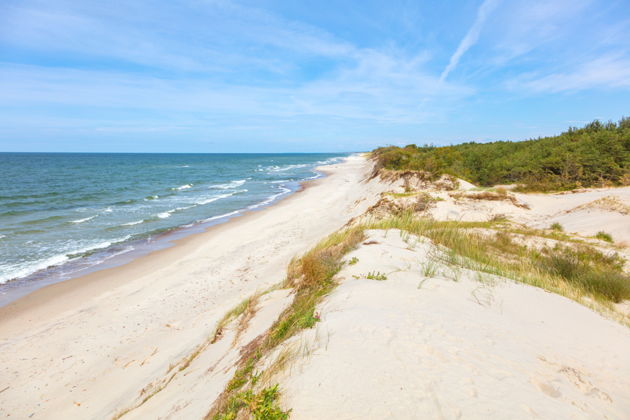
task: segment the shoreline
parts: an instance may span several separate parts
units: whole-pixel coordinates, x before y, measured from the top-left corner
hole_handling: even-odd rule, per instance
[[[60,418],[112,418],[157,386],[172,367],[207,343],[224,314],[253,293],[267,290],[285,280],[288,263],[297,255],[303,254],[323,238],[343,227],[347,222],[363,213],[374,204],[386,186],[377,180],[367,180],[373,163],[361,156],[351,156],[343,162],[324,167],[328,176],[305,183],[303,190],[288,197],[276,204],[211,227],[207,231],[177,240],[175,246],[157,251],[126,264],[44,287],[0,309],[0,374],[6,387],[0,395],[0,416],[46,418],[51,413]],[[211,402],[199,401],[204,406]]]
[[[64,275],[56,272],[73,265],[84,263],[84,257],[66,262],[62,264],[48,267],[21,278],[14,279],[0,285],[0,290],[4,289],[0,299],[0,323],[3,317],[2,309],[44,288],[72,280],[83,278],[98,272],[128,265],[139,259],[150,255],[156,252],[174,247],[182,240],[194,235],[204,234],[216,226],[227,223],[251,213],[259,212],[274,206],[306,189],[310,184],[327,176],[326,165],[313,167],[314,177],[291,182],[296,185],[287,192],[280,194],[267,203],[263,202],[247,207],[241,208],[219,215],[210,217],[204,220],[193,221],[144,238],[115,244],[112,246],[133,245],[132,250],[105,259]],[[101,250],[100,254],[106,255],[110,248]],[[345,161],[349,156],[342,157],[341,163]]]
[[[0,327],[5,323],[13,318],[23,316],[27,314],[32,317],[39,312],[46,312],[47,316],[50,310],[58,307],[51,301],[70,295],[75,298],[87,299],[95,293],[102,293],[111,287],[123,284],[114,278],[119,272],[129,271],[133,274],[141,274],[144,270],[149,269],[154,259],[180,256],[186,250],[190,250],[202,243],[205,235],[217,235],[239,223],[252,220],[255,215],[270,211],[286,201],[296,198],[299,194],[316,185],[327,177],[332,172],[326,167],[336,165],[332,164],[313,168],[320,175],[315,178],[299,181],[296,189],[260,207],[239,209],[237,214],[233,214],[217,219],[215,223],[193,222],[193,227],[201,230],[182,234],[187,228],[183,225],[161,234],[155,239],[162,243],[155,248],[139,250],[140,254],[128,260],[117,263],[113,260],[109,266],[99,268],[100,263],[90,267],[87,272],[70,278],[57,280],[37,287],[5,303],[0,305]],[[339,163],[343,164],[349,157],[346,157]],[[64,306],[63,310],[69,309]]]

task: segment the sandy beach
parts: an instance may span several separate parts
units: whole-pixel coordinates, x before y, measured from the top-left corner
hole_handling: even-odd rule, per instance
[[[484,221],[508,218],[521,229],[543,229],[513,235],[513,239],[534,247],[555,246],[547,227],[560,220],[572,239],[627,258],[629,187],[593,189],[573,193],[545,194],[484,193],[464,181],[451,184],[371,177],[372,161],[353,155],[341,163],[324,167],[327,177],[308,182],[303,190],[278,203],[177,241],[171,248],[154,252],[127,264],[43,288],[0,309],[0,416],[15,418],[206,419],[243,365],[244,355],[257,347],[296,300],[297,291],[283,283],[290,263],[332,233],[409,207],[433,221]],[[344,257],[343,269],[335,276],[336,288],[318,304],[314,328],[305,328],[259,359],[260,386],[280,386],[279,405],[297,419],[438,418],[556,419],[621,419],[630,411],[627,302],[618,304],[615,320],[604,315],[616,307],[589,306],[592,301],[573,294],[573,299],[506,278],[450,264],[445,250],[424,237],[383,229],[367,231],[358,247]],[[592,237],[597,230],[610,231],[618,242],[611,244]]]
[[[321,238],[343,226],[349,219],[362,213],[372,204],[368,197],[377,197],[381,183],[362,184],[370,165],[364,158],[351,157],[345,163],[324,167],[328,177],[310,182],[305,189],[271,207],[244,216],[179,241],[175,246],[140,258],[126,265],[46,287],[0,309],[0,415],[16,418],[109,418],[141,397],[143,388],[164,376],[170,365],[187,355],[206,340],[223,314],[246,296],[282,281],[291,258],[305,251]],[[200,411],[207,410],[213,399],[208,395],[208,400],[200,404]],[[217,389],[222,388],[222,383],[216,382]],[[366,188],[374,193],[366,196]]]
[[[443,252],[424,239],[401,234],[398,230],[371,230],[363,244],[347,255],[347,261],[356,258],[356,264],[346,266],[338,275],[341,283],[319,308],[323,322],[288,341],[279,352],[290,352],[293,361],[275,378],[284,386],[283,403],[292,409],[293,419],[488,419],[625,419],[630,411],[630,357],[624,349],[630,348],[630,330],[566,298],[499,277],[451,267],[435,258]],[[380,281],[365,277],[370,272],[382,272],[387,278]],[[435,273],[427,275],[427,266]]]

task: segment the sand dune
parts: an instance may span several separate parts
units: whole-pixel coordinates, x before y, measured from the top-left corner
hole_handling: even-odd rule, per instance
[[[376,181],[362,183],[371,166],[364,158],[352,157],[344,163],[325,167],[328,177],[314,181],[304,190],[270,208],[255,212],[181,241],[174,247],[148,255],[126,265],[44,288],[0,310],[0,415],[15,418],[107,418],[137,405],[170,377],[169,367],[184,359],[211,336],[217,322],[230,308],[249,295],[281,281],[291,258],[305,251],[322,237],[340,228],[352,217],[362,213],[386,186]],[[208,378],[211,383],[198,400],[193,389],[180,392],[178,397],[159,406],[162,413],[174,411],[187,418],[186,406],[191,408],[194,417],[208,408],[228,378],[227,373]]]
[[[424,269],[441,251],[426,241],[413,236],[402,239],[400,231],[370,231],[365,243],[346,257],[359,259],[356,264],[347,266],[336,276],[342,282],[320,307],[322,320],[316,327],[293,338],[288,347],[307,348],[308,352],[297,352],[294,363],[278,379],[284,388],[284,404],[292,409],[293,419],[367,419],[388,418],[421,419],[624,419],[630,412],[630,333],[627,327],[605,319],[575,302],[539,289],[496,277],[467,270],[459,271],[446,265],[435,265],[429,277]],[[386,274],[387,280],[368,280],[365,274],[377,271]]]
[[[590,190],[574,194],[521,194],[480,197],[474,186],[462,183],[457,191],[446,181],[406,192],[402,180],[369,178],[373,166],[365,158],[354,156],[342,163],[324,168],[329,177],[311,182],[306,189],[265,210],[254,212],[180,241],[173,247],[142,257],[124,266],[46,287],[0,310],[0,415],[15,418],[70,418],[177,419],[204,418],[226,388],[246,350],[255,345],[294,300],[294,290],[271,287],[285,280],[288,263],[327,235],[349,225],[412,205],[420,216],[444,220],[485,220],[502,215],[523,226],[544,228],[559,220],[567,231],[605,250],[627,255],[627,248],[587,237],[602,229],[619,241],[627,239],[630,216],[623,211],[630,197],[630,188]],[[261,371],[280,355],[289,359],[284,368],[267,374],[258,386],[280,384],[280,405],[296,419],[464,418],[479,419],[625,419],[630,410],[630,329],[574,301],[533,287],[445,263],[444,250],[421,238],[391,230],[371,230],[361,246],[344,257],[348,262],[335,278],[340,285],[317,306],[319,320],[261,358]],[[217,326],[226,313],[249,297],[238,313],[217,332]],[[541,236],[544,246],[555,240]]]

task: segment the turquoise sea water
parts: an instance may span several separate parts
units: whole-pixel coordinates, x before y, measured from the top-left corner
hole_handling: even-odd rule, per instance
[[[317,166],[341,160],[344,155],[336,154],[132,154],[0,153],[0,284],[29,280],[36,281],[52,276],[68,278],[125,253],[131,253],[164,233],[177,228],[212,222],[272,203],[296,189],[300,181],[320,176],[313,170]]]

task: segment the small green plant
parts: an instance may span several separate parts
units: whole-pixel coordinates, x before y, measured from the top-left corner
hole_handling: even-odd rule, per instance
[[[375,271],[373,272],[369,272],[366,277],[367,279],[381,281],[387,280],[387,278],[386,274],[382,273],[379,271]]]
[[[426,277],[434,277],[437,272],[437,267],[436,263],[432,261],[429,261],[424,265],[423,270],[423,275]]]
[[[599,231],[595,236],[596,238],[607,242],[612,243],[614,242],[612,236],[609,234],[603,231]]]
[[[556,222],[550,226],[550,229],[555,231],[562,232],[564,230],[562,225],[560,223]]]
[[[350,265],[354,265],[360,260],[356,257],[354,257],[350,259],[348,263]]]
[[[288,419],[290,410],[284,411],[279,407],[277,401],[279,395],[278,384],[263,389],[256,394],[251,388],[237,394],[228,401],[226,412],[214,416],[214,420],[233,420],[237,418],[240,410],[245,409],[251,414],[251,418],[258,420],[284,420]]]
[[[407,192],[400,193],[392,192],[385,192],[384,195],[390,196],[394,198],[402,198],[407,197],[414,196],[418,194],[418,192],[413,191],[409,191]]]
[[[312,328],[315,324],[316,323],[320,321],[320,314],[313,309],[313,310],[305,314],[302,318],[298,320],[299,326],[302,328]]]

